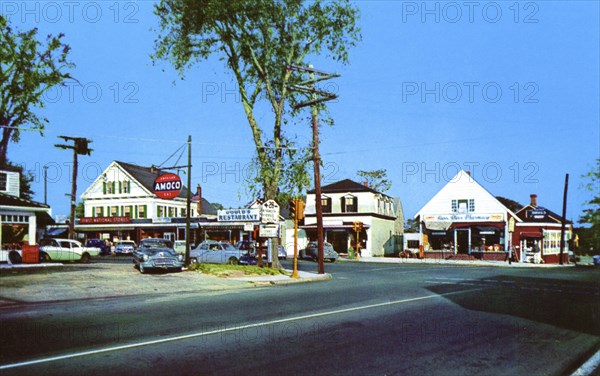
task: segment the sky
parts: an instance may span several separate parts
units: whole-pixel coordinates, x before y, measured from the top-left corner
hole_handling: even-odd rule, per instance
[[[537,193],[539,205],[561,213],[565,174],[569,174],[567,218],[577,220],[591,194],[581,188],[583,174],[591,170],[600,154],[600,10],[598,1],[475,1],[471,2],[419,1],[358,1],[362,42],[350,52],[350,64],[345,66],[320,57],[314,64],[317,69],[341,74],[324,87],[340,96],[328,105],[336,125],[321,127],[322,185],[348,178],[357,180],[356,171],[385,169],[393,186],[386,194],[401,198],[405,217],[411,217],[461,169],[470,170],[473,177],[490,192],[527,205],[530,194]],[[23,131],[21,142],[9,144],[8,157],[34,175],[35,201],[44,202],[43,166],[48,167],[47,201],[55,215],[68,215],[71,184],[72,152],[56,148],[60,135],[91,138],[92,155],[79,157],[78,197],[114,159],[144,166],[186,164],[186,155],[169,158],[192,136],[192,186],[202,185],[204,198],[235,209],[250,200],[244,182],[254,151],[251,135],[233,79],[222,62],[215,58],[193,65],[182,81],[168,63],[151,63],[157,24],[152,1],[0,1],[0,11],[20,31],[37,27],[41,35],[65,33],[64,41],[72,47],[71,60],[77,65],[71,74],[80,82],[45,93],[46,107],[37,112],[51,121],[43,134]],[[287,130],[301,141],[310,140],[310,125]],[[269,113],[258,113],[259,122],[269,120]]]

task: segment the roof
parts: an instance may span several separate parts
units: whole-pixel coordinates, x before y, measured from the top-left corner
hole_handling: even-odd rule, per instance
[[[358,192],[369,192],[377,194],[384,194],[365,185],[361,184],[349,179],[345,179],[340,181],[321,187],[321,193],[335,193]],[[315,194],[315,189],[306,192],[310,194]]]
[[[45,209],[51,208],[47,205],[32,201],[24,199],[14,196],[3,193],[0,192],[0,206],[9,206],[26,208]]]
[[[145,167],[129,163],[119,161],[115,161],[115,163],[122,167],[128,174],[150,192],[154,192],[154,182],[157,177],[166,172],[157,168]],[[217,209],[209,201],[202,197],[202,214],[213,215],[217,215]],[[188,189],[184,184],[181,191],[177,197],[187,199]]]
[[[548,222],[562,223],[563,217],[546,208],[539,206],[534,206],[530,204],[520,209],[516,214],[523,222],[530,223],[550,223]],[[531,210],[545,211],[546,215],[544,218],[532,218],[527,216],[527,212]],[[566,223],[571,224],[573,222],[569,220],[565,220]]]

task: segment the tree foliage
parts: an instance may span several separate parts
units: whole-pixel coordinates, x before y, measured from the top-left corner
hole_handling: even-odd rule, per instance
[[[384,169],[377,170],[367,171],[361,170],[357,171],[358,177],[367,183],[369,187],[379,192],[384,192],[388,191],[391,187],[392,183],[387,177],[387,171]]]
[[[67,70],[74,68],[74,64],[67,60],[70,47],[62,42],[64,35],[60,34],[56,36],[48,35],[45,45],[37,40],[37,28],[26,31],[13,30],[4,16],[0,15],[0,124],[2,135],[0,139],[0,168],[7,166],[7,153],[9,141],[19,142],[22,129],[27,129],[42,132],[48,122],[47,118],[39,117],[35,110],[44,107],[44,101],[43,94],[53,87],[63,85],[65,81],[71,77]]]
[[[590,192],[592,196],[589,200],[585,202],[586,207],[579,219],[579,223],[585,225],[589,225],[590,231],[586,231],[590,239],[586,239],[585,243],[590,245],[597,252],[600,248],[600,159],[597,159],[595,167],[582,177],[585,181],[580,188]]]
[[[167,59],[183,75],[193,65],[215,55],[222,60],[235,79],[256,151],[256,171],[253,188],[256,194],[268,199],[277,199],[281,192],[299,191],[310,184],[310,176],[307,171],[309,152],[301,145],[296,144],[294,134],[288,130],[294,123],[295,114],[290,105],[301,101],[301,95],[290,90],[289,86],[301,79],[286,68],[290,65],[306,65],[308,60],[324,54],[333,60],[342,63],[348,63],[348,50],[361,38],[356,23],[359,11],[346,0],[321,1],[285,0],[235,0],[226,2],[215,0],[162,0],[154,9],[160,21],[160,30],[155,46],[154,61]],[[265,102],[273,117],[263,122],[257,114],[260,101]]]

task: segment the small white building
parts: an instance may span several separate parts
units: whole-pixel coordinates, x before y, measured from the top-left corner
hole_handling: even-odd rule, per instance
[[[353,228],[353,222],[362,222],[363,229],[359,236],[361,244],[361,256],[368,257],[374,257],[395,254],[402,246],[400,239],[403,230],[402,219],[399,226],[397,222],[398,217],[393,198],[377,191],[365,185],[347,179],[321,187],[321,199],[323,215],[324,240],[332,244],[337,253],[347,253],[350,247],[354,247],[356,234]],[[305,230],[307,236],[310,241],[316,241],[316,217],[315,190],[307,192],[304,225],[300,227]]]

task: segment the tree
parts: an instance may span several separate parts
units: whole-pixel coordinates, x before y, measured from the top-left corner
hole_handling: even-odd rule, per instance
[[[325,54],[333,60],[344,64],[348,62],[348,50],[361,39],[357,25],[358,9],[345,0],[234,0],[230,1],[210,0],[162,0],[154,8],[160,22],[160,30],[155,46],[154,61],[167,60],[176,68],[181,76],[194,64],[215,55],[222,60],[235,79],[256,152],[256,178],[249,182],[250,190],[257,196],[261,196],[265,199],[276,199],[281,205],[285,203],[285,196],[299,192],[310,184],[310,176],[307,169],[311,149],[298,146],[289,128],[300,120],[300,113],[293,110],[293,105],[304,99],[302,94],[290,90],[290,85],[297,83],[302,79],[287,69],[290,65],[307,65],[309,60]],[[256,111],[264,111],[263,101],[272,114],[272,119],[263,121]]]
[[[387,171],[384,169],[377,170],[367,171],[360,170],[356,172],[359,178],[366,182],[370,188],[382,193],[388,191],[392,185],[391,181],[387,179]]]
[[[412,218],[410,218],[406,220],[405,227],[404,229],[405,233],[416,233],[420,231],[420,228],[419,223],[416,219]]]
[[[6,167],[8,145],[10,141],[17,143],[20,139],[21,131],[25,129],[38,131],[42,134],[49,119],[39,117],[34,110],[45,107],[43,94],[55,86],[64,85],[64,81],[72,77],[65,71],[75,66],[66,59],[71,48],[62,42],[63,34],[56,36],[48,35],[45,46],[36,39],[37,33],[37,27],[26,32],[15,31],[10,27],[7,18],[0,15],[0,124],[2,135],[0,139],[0,168]]]
[[[590,239],[582,239],[582,243],[591,248],[593,248],[592,252],[598,252],[600,249],[600,158],[596,160],[596,167],[581,177],[587,181],[579,188],[591,192],[592,196],[589,200],[584,203],[587,207],[583,212],[579,219],[579,223],[583,225],[589,225],[590,230],[586,232]]]

